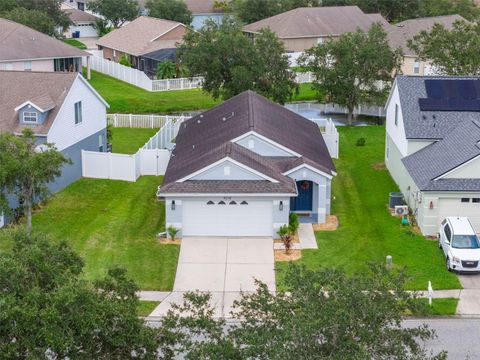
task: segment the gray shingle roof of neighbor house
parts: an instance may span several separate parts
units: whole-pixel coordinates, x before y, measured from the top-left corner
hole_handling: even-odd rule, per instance
[[[93,23],[100,18],[92,14],[74,8],[70,8],[68,9],[64,9],[62,10],[69,18],[71,22],[75,24],[88,22]]]
[[[330,36],[340,35],[347,32],[353,32],[360,28],[361,30],[368,31],[372,24],[379,21],[385,28],[391,25],[379,14],[365,14],[356,6],[335,6],[333,7],[309,7],[297,8],[244,26],[243,31],[256,33],[263,28],[268,28],[275,33],[280,38],[314,37],[321,36]]]
[[[448,29],[452,28],[454,22],[459,20],[466,21],[461,15],[447,15],[445,16],[429,17],[423,18],[411,19],[400,22],[387,28],[389,42],[392,48],[401,48],[405,56],[406,55],[415,56],[414,52],[408,48],[407,43],[409,39],[411,39],[422,31],[429,31],[432,29],[433,25],[437,23],[442,25]]]
[[[246,91],[217,106],[182,123],[176,139],[176,145],[166,171],[163,184],[160,189],[160,193],[213,192],[231,187],[236,192],[258,192],[296,193],[295,181],[281,173],[305,163],[329,175],[335,174],[335,168],[318,126],[314,123],[291,111],[251,91]],[[177,181],[226,157],[235,160],[277,181],[273,183],[268,181],[258,182],[251,181],[235,184],[227,180],[222,187],[210,188],[217,182],[184,182],[180,184]],[[281,158],[273,158],[261,156],[231,141],[252,131],[273,141],[300,155],[300,157]]]
[[[22,60],[43,59],[90,56],[90,54],[49,36],[25,26],[6,19],[0,18],[0,62]]]
[[[32,126],[35,134],[42,135],[46,135],[50,128],[73,83],[78,75],[77,73],[45,72],[0,71],[0,132],[5,132],[20,133],[23,127],[27,127],[28,125],[20,126],[18,114],[14,109],[24,103],[30,101],[45,110],[51,109],[43,124]]]
[[[422,149],[403,159],[402,160],[412,178],[420,189],[424,191],[480,191],[480,179],[442,178],[436,179],[461,165],[479,156],[480,156],[480,116],[477,116],[477,120],[468,120],[459,125],[443,139]]]
[[[102,37],[97,41],[97,45],[102,46],[120,51],[136,56],[148,53],[165,48],[174,48],[176,43],[181,42],[181,38],[168,40],[156,39],[164,35],[178,26],[186,26],[179,22],[161,19],[145,16],[140,16],[131,22],[118,29],[114,30]]]
[[[403,76],[401,75],[396,77],[395,82],[398,88],[399,93],[401,110],[405,129],[405,135],[407,139],[422,139],[435,140],[442,139],[459,125],[463,122],[470,120],[478,120],[480,117],[480,112],[470,111],[421,111],[419,103],[419,98],[427,98],[427,94],[425,84],[425,80],[430,80],[435,79],[451,81],[462,79],[468,80],[469,79],[477,80],[477,77],[434,76]]]

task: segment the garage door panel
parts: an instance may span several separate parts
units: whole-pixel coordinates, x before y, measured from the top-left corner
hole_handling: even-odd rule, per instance
[[[183,201],[183,227],[182,231],[184,236],[272,236],[272,201],[252,201],[239,199],[241,200],[233,200],[235,204],[230,204],[231,200],[227,201],[222,200],[188,201]],[[241,205],[242,200],[246,202],[246,204]],[[225,204],[218,204],[222,201]]]
[[[478,232],[480,232],[480,203],[475,202],[474,203],[470,197],[470,202],[461,202],[460,198],[452,199],[447,199],[443,198],[445,199],[440,199],[439,206],[439,216],[438,218],[439,226],[441,221],[447,217],[451,216],[468,217],[474,228]]]

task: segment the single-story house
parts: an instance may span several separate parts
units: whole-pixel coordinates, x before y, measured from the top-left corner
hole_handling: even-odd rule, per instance
[[[157,64],[162,61],[157,58],[163,58],[166,50],[169,53],[174,53],[178,44],[183,41],[183,36],[189,31],[188,27],[181,23],[173,21],[144,16],[140,16],[131,22],[118,29],[114,30],[102,37],[97,42],[98,48],[103,51],[103,58],[117,62],[125,55],[128,56],[133,67],[144,72],[149,76],[153,78],[155,76]]]
[[[422,232],[426,235],[435,235],[443,219],[450,216],[468,216],[474,226],[480,233],[480,80],[476,77],[453,77],[397,76],[386,105],[386,138],[385,161],[387,168],[402,192],[405,200],[411,209]]]
[[[86,57],[88,62],[90,54],[77,48],[21,24],[5,19],[0,18],[0,70],[29,71],[64,72],[81,72],[82,68],[82,57]],[[89,71],[89,63],[87,65]]]
[[[360,29],[366,32],[369,30],[373,23],[379,23],[387,28],[391,25],[379,14],[365,14],[358,6],[333,6],[331,7],[303,7],[294,9],[244,26],[243,31],[254,38],[257,33],[262,29],[267,28],[276,34],[279,39],[283,41],[288,52],[302,52],[311,48],[323,42],[330,37],[337,37],[345,33],[352,32]]]
[[[9,132],[15,134],[20,134],[24,127],[32,128],[39,144],[47,142],[54,144],[59,151],[72,160],[73,164],[63,166],[62,175],[49,185],[50,190],[55,193],[82,176],[82,168],[81,151],[85,150],[106,152],[106,109],[108,105],[105,101],[80,74],[76,73],[5,71],[0,71],[0,132]],[[15,199],[10,198],[10,206],[14,208],[19,205]],[[3,216],[0,221],[5,224]]]
[[[246,91],[205,112],[183,122],[180,127],[162,185],[158,189],[157,196],[165,199],[166,225],[178,228],[184,236],[276,236],[281,225],[288,224],[290,211],[298,213],[304,222],[323,223],[330,212],[331,182],[337,172],[319,128],[315,123],[251,91]]]
[[[62,10],[68,17],[71,23],[68,29],[64,33],[64,37],[69,38],[76,37],[76,33],[78,32],[78,37],[97,37],[96,21],[100,18],[92,14],[75,8],[68,5],[62,4]]]
[[[421,61],[413,51],[409,49],[407,45],[408,41],[418,34],[423,31],[429,31],[432,29],[433,25],[437,23],[442,25],[448,29],[452,29],[454,21],[466,21],[461,15],[448,15],[446,16],[442,16],[421,18],[405,20],[389,27],[387,32],[389,41],[392,48],[401,48],[404,55],[403,63],[401,67],[401,73],[404,75],[435,75],[435,69],[432,68],[428,62]]]

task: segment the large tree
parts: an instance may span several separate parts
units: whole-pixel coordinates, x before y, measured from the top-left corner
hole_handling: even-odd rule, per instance
[[[441,73],[449,75],[471,75],[475,76],[480,75],[480,59],[479,55],[480,43],[480,24],[476,23],[469,23],[462,21],[456,21],[451,30],[439,24],[435,24],[430,32],[423,31],[408,42],[408,46],[424,61],[428,61]]]
[[[83,261],[69,247],[65,242],[50,243],[41,236],[29,236],[23,233],[15,233],[9,241],[14,243],[11,250],[0,252],[0,358],[9,359],[155,359],[162,338],[157,331],[148,327],[137,315],[138,299],[135,294],[137,287],[126,275],[124,270],[117,268],[112,269],[100,280],[93,282],[85,281],[82,271]]]
[[[422,0],[419,4],[418,16],[426,17],[431,16],[437,16],[458,14],[469,20],[475,20],[479,18],[480,12],[480,8],[476,5],[474,1],[470,0]]]
[[[299,60],[300,64],[307,70],[312,72],[315,78],[313,87],[320,93],[326,92],[329,101],[345,106],[348,110],[348,123],[352,123],[354,107],[363,104],[371,104],[380,105],[384,103],[389,90],[389,85],[395,72],[399,69],[402,59],[402,55],[400,49],[392,50],[389,46],[386,33],[379,24],[374,24],[367,34],[360,30],[352,33],[346,33],[335,39],[331,38],[323,44],[318,45],[307,51]],[[381,80],[384,86],[378,86]]]
[[[18,200],[22,201],[27,216],[26,227],[27,231],[30,231],[32,224],[32,209],[35,201],[43,200],[48,194],[48,189],[47,184],[55,180],[55,178],[61,175],[61,170],[63,165],[72,162],[60,152],[56,150],[53,144],[48,143],[38,146],[36,138],[31,129],[24,129],[21,136],[17,136],[9,133],[4,133],[0,134],[0,208],[7,213],[10,211],[7,200],[7,194],[14,194]]]
[[[147,0],[146,7],[149,11],[149,16],[164,19],[181,22],[186,25],[190,25],[193,19],[191,11],[188,8],[184,0]]]
[[[184,39],[184,44],[179,47],[179,61],[188,69],[190,74],[204,77],[203,89],[215,98],[227,99],[246,90],[253,90],[280,103],[284,103],[297,89],[293,73],[288,70],[289,66],[288,58],[284,55],[285,51],[283,43],[279,40],[268,30],[262,31],[256,38],[254,42],[243,34],[241,24],[232,19],[228,18],[219,25],[209,20],[206,25],[197,32],[189,32]]]
[[[61,9],[62,0],[7,0],[3,1],[0,1],[0,16],[30,27],[50,35],[58,35],[57,28],[59,27],[65,30],[68,26],[70,21],[66,15]]]
[[[111,23],[114,28],[118,28],[122,26],[126,21],[132,21],[138,16],[139,12],[138,1],[136,0],[90,0],[87,5],[88,9],[102,16]]]
[[[232,312],[233,319],[229,324],[213,318],[214,311],[209,304],[210,296],[203,294],[188,294],[183,303],[175,306],[163,320],[164,331],[178,341],[177,351],[188,359],[268,359],[277,360],[294,358],[299,359],[426,359],[430,358],[419,343],[433,337],[434,333],[425,326],[414,328],[405,328],[401,326],[403,314],[407,311],[418,311],[421,306],[412,295],[404,290],[405,278],[403,273],[387,269],[383,266],[370,264],[369,271],[351,276],[346,275],[344,271],[328,268],[312,271],[300,266],[290,265],[284,275],[285,289],[272,294],[265,284],[260,283],[256,292],[244,295],[234,305]],[[441,353],[431,358],[446,359],[446,353]]]

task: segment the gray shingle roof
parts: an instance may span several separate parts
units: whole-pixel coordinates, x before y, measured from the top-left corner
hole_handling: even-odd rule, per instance
[[[68,16],[70,20],[73,24],[84,23],[94,23],[98,20],[101,19],[94,15],[78,9],[73,8],[69,8],[67,9],[62,9],[63,12]]]
[[[175,182],[227,156],[261,173],[278,181],[278,183],[272,183],[266,180],[262,186],[254,182],[247,182],[236,190],[253,193],[255,189],[263,189],[259,192],[296,193],[295,182],[282,173],[301,164],[306,163],[328,174],[333,174],[335,169],[324,140],[317,125],[301,116],[250,91],[246,91],[216,107],[194,117],[182,124],[176,139],[176,146],[172,154],[164,179],[164,183],[160,189],[160,193],[171,192],[179,192],[179,187]],[[254,131],[301,155],[301,158],[273,158],[261,156],[239,145],[230,142],[232,140],[251,131]],[[191,192],[190,185],[184,185],[189,189],[182,192]],[[253,184],[250,192],[248,188],[249,183]],[[210,190],[204,192],[215,192],[215,188]],[[198,184],[192,189],[200,189]]]
[[[49,36],[25,26],[6,19],[0,18],[0,61],[6,61],[54,58],[77,57],[89,56],[90,54]]]
[[[353,32],[359,29],[366,31],[376,22],[380,22],[384,26],[388,27],[390,26],[386,20],[378,14],[365,14],[356,6],[334,6],[330,7],[308,7],[298,8],[267,18],[245,26],[243,30],[247,32],[257,32],[264,28],[268,28],[275,33],[280,38],[310,37],[327,36],[337,36],[347,32]]]
[[[480,191],[480,179],[456,179],[443,178],[436,180],[435,179],[455,168],[480,155],[480,120],[468,120],[459,125],[441,140],[422,149],[402,159],[405,166],[414,181],[421,191]]]
[[[22,126],[19,125],[18,113],[14,111],[15,108],[27,101],[31,101],[41,107],[50,108],[54,106],[50,112],[42,125],[27,125],[31,126],[35,134],[46,135],[48,132],[70,88],[78,75],[78,73],[42,72],[4,71],[0,71],[0,132],[4,131],[16,133],[22,131]]]
[[[398,88],[400,99],[400,103],[405,130],[405,135],[407,139],[428,139],[435,140],[443,138],[452,131],[460,124],[466,121],[476,120],[480,119],[480,112],[456,111],[420,111],[418,98],[427,98],[427,94],[424,81],[428,79],[456,80],[459,79],[478,79],[478,77],[433,76],[397,76],[396,81]]]

